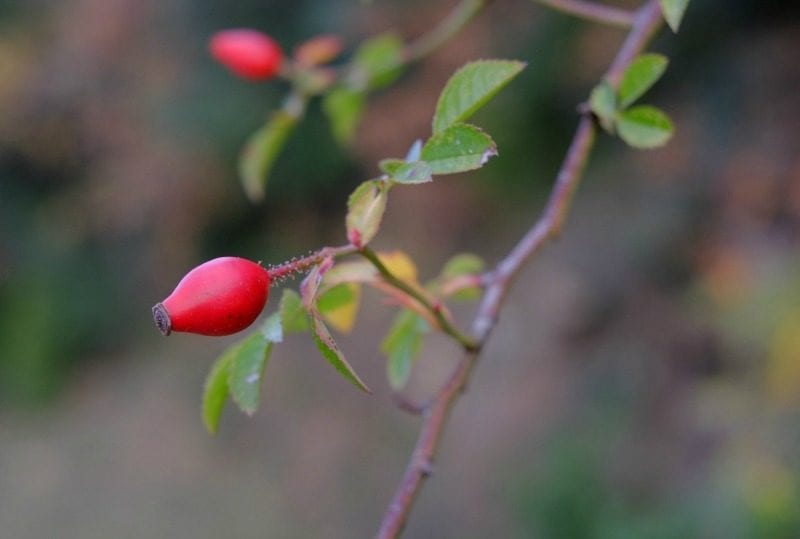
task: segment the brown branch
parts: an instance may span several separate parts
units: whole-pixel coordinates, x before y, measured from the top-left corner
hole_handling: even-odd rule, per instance
[[[481,351],[496,324],[498,314],[514,278],[522,267],[550,240],[558,235],[566,217],[594,142],[597,129],[593,119],[588,113],[583,113],[542,216],[510,252],[488,275],[486,281],[487,287],[477,314],[472,325],[472,331],[479,344],[478,350],[467,352],[425,410],[417,441],[401,481],[385,514],[377,537],[384,539],[396,538],[401,533],[425,478],[430,475],[443,432],[453,406],[466,386]],[[658,0],[649,0],[636,13],[631,30],[604,77],[613,85],[617,85],[625,68],[646,46],[663,23]]]
[[[627,10],[608,6],[584,0],[532,0],[547,6],[553,9],[591,21],[615,26],[628,27],[632,26],[637,13]]]

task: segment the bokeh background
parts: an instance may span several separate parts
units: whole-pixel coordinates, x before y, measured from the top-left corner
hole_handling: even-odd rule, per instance
[[[238,148],[286,92],[281,83],[251,85],[235,79],[208,58],[205,45],[211,32],[233,26],[253,26],[273,35],[288,48],[318,33],[338,33],[351,50],[362,38],[390,28],[411,39],[444,15],[453,2],[322,0],[4,0],[0,8],[0,536],[12,538],[191,537],[368,537],[374,532],[410,451],[419,421],[392,406],[378,346],[393,312],[368,294],[355,333],[339,343],[376,394],[367,398],[342,381],[301,336],[278,347],[267,370],[261,408],[252,420],[228,408],[217,437],[207,436],[198,415],[203,379],[215,355],[233,340],[176,335],[164,340],[153,327],[149,311],[189,268],[208,258],[229,254],[276,262],[343,239],[343,207],[355,184],[375,174],[378,158],[402,155],[413,139],[426,136],[437,93],[454,69],[471,58],[510,57],[529,61],[527,71],[475,120],[497,139],[501,155],[479,173],[443,178],[431,185],[394,190],[378,247],[404,249],[418,260],[422,276],[433,276],[451,254],[471,250],[495,262],[537,216],[576,122],[575,109],[604,71],[624,33],[580,22],[520,0],[499,0],[453,41],[373,98],[353,148],[338,148],[316,104],[278,162],[263,206],[249,205],[238,186],[235,169]],[[638,153],[605,136],[599,142],[563,237],[520,277],[466,397],[458,404],[435,470],[409,523],[408,537],[677,538],[800,538],[800,10],[794,1],[694,0],[678,37],[664,31],[652,47],[671,56],[670,70],[647,99],[672,114],[678,133],[665,149]],[[432,391],[458,355],[446,340],[430,338],[408,392],[420,398]]]

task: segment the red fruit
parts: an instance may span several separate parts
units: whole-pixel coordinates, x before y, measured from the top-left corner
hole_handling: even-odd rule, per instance
[[[254,262],[237,257],[222,257],[204,263],[190,271],[178,284],[174,291],[162,302],[153,306],[153,314],[156,325],[165,337],[173,331],[215,336],[229,335],[243,330],[254,322],[263,309],[268,297],[270,282],[270,277],[266,269]]]
[[[245,79],[255,81],[270,79],[276,75],[280,69],[283,59],[283,53],[278,43],[270,37],[258,31],[250,29],[231,29],[218,32],[212,36],[209,47],[211,55],[233,73]]]

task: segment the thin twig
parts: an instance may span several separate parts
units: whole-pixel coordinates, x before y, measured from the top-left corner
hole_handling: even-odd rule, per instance
[[[291,260],[268,268],[268,273],[272,282],[278,282],[287,277],[310,270],[314,266],[320,263],[327,257],[339,258],[356,252],[357,250],[355,246],[349,244],[336,247],[325,247],[304,257]]]
[[[423,414],[429,403],[425,402],[420,403],[413,401],[403,394],[394,392],[391,396],[393,402],[399,409],[412,415],[419,416]]]
[[[484,7],[488,4],[490,0],[461,0],[452,10],[437,26],[408,45],[404,52],[404,59],[406,63],[417,61],[430,54],[449,40],[457,33]]]
[[[461,0],[438,24],[416,39],[404,45],[397,63],[391,68],[397,68],[414,63],[431,54],[450,40],[462,29],[484,8],[494,0]],[[365,75],[360,72],[360,68],[353,60],[336,68],[337,76],[330,81],[332,85],[336,80],[349,79],[358,83],[366,84],[362,79]],[[327,86],[318,89],[320,93],[325,90]]]
[[[632,26],[636,13],[628,10],[608,6],[584,0],[532,0],[558,11],[572,15],[591,21],[621,27],[628,27]]]
[[[522,267],[551,239],[557,236],[567,215],[573,195],[577,187],[594,142],[597,129],[591,115],[583,113],[542,216],[503,260],[495,268],[486,279],[487,287],[472,326],[473,335],[478,339],[478,349],[466,352],[445,383],[438,391],[424,414],[417,441],[401,481],[385,514],[377,537],[384,539],[397,538],[402,531],[424,479],[431,473],[433,462],[452,407],[467,384],[480,353],[495,325],[498,314],[514,278]],[[658,0],[649,0],[636,13],[631,29],[605,76],[613,85],[618,83],[623,71],[646,46],[663,23]]]
[[[477,350],[478,344],[472,337],[466,335],[456,328],[445,314],[441,306],[433,302],[423,292],[394,275],[391,271],[380,259],[376,253],[367,247],[362,247],[359,253],[375,267],[387,283],[416,300],[425,310],[429,312],[442,331],[453,338],[466,350]]]

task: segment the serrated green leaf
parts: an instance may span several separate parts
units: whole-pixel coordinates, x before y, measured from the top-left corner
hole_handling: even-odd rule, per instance
[[[351,143],[355,136],[357,128],[363,112],[366,99],[363,92],[340,86],[328,92],[324,97],[322,103],[322,109],[330,122],[332,134],[338,143],[345,146]]]
[[[466,64],[449,79],[438,100],[433,120],[433,133],[438,134],[455,124],[466,120],[482,107],[515,77],[525,66],[524,62],[500,60],[482,60]]]
[[[672,122],[666,114],[654,107],[645,105],[630,108],[620,113],[616,121],[617,132],[624,141],[633,147],[647,149],[662,146],[671,138],[674,130]]]
[[[346,218],[347,237],[352,244],[358,247],[362,247],[371,241],[378,231],[386,207],[387,197],[387,190],[384,182],[369,180],[358,186],[348,199],[348,212]]]
[[[290,289],[284,289],[280,304],[280,309],[282,325],[283,330],[288,333],[293,332],[301,332],[308,331],[310,327],[308,323],[307,315],[300,296],[294,291]]]
[[[229,391],[228,379],[231,365],[233,358],[241,343],[237,343],[224,351],[213,364],[205,380],[202,404],[202,416],[204,424],[210,434],[215,434],[218,429],[219,422]]]
[[[423,146],[421,157],[430,167],[431,171],[434,175],[455,173],[472,170],[479,168],[490,158],[497,155],[496,145],[489,135],[473,125],[457,123],[434,135]]]
[[[613,132],[613,122],[617,110],[616,97],[614,90],[606,81],[603,81],[592,90],[590,97],[590,107],[592,111],[597,117],[602,127],[609,132]]]
[[[387,335],[381,345],[381,350],[387,357],[387,376],[391,387],[396,390],[400,390],[407,384],[413,366],[418,356],[422,345],[424,333],[429,332],[429,327],[426,321],[411,311],[403,310],[396,317]]]
[[[253,415],[257,409],[260,396],[260,390],[263,373],[274,343],[268,341],[262,332],[255,332],[241,342],[234,355],[230,366],[228,383],[231,398],[246,415]]]
[[[647,53],[639,56],[633,61],[623,74],[618,91],[619,105],[620,108],[625,108],[632,104],[656,83],[666,70],[668,63],[668,59],[663,55],[652,53]]]
[[[359,377],[353,369],[345,359],[327,328],[317,314],[311,312],[310,316],[314,339],[318,349],[324,358],[346,379],[360,389],[368,393],[372,392]]]
[[[661,7],[665,19],[673,32],[677,32],[681,23],[686,9],[689,3],[689,0],[660,0]]]
[[[298,122],[298,117],[282,110],[273,113],[267,123],[252,134],[245,144],[239,158],[239,174],[241,183],[246,194],[251,201],[257,202],[263,199],[268,178],[275,161],[289,136]]]
[[[351,331],[354,325],[358,310],[360,299],[361,288],[358,284],[352,283],[342,283],[328,289],[319,295],[317,302],[317,308],[328,323],[340,332],[347,333]]]
[[[355,90],[372,90],[384,87],[396,79],[401,72],[403,63],[403,42],[396,34],[386,33],[370,39],[362,43],[355,53],[352,62],[352,71],[349,76],[349,81]]]

